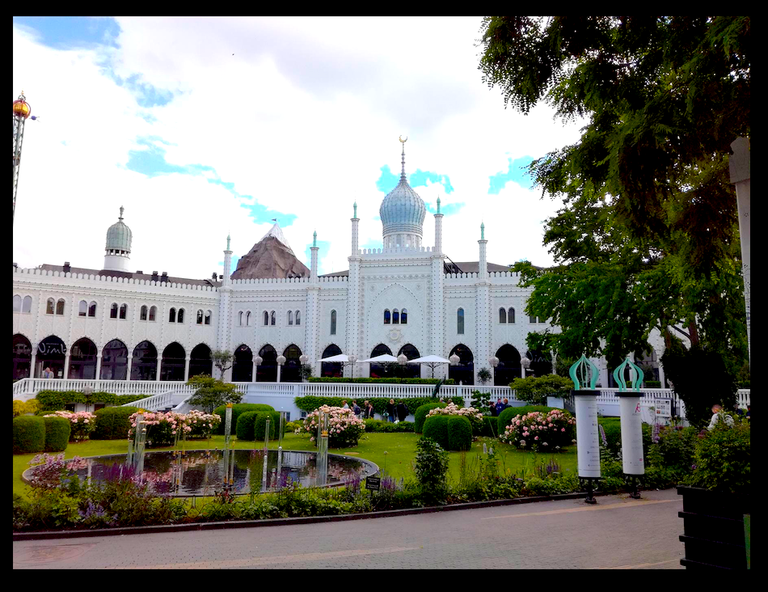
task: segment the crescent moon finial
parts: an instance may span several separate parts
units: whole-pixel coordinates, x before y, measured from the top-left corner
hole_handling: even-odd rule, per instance
[[[407,135],[404,141],[402,138],[402,134],[400,137],[399,135],[399,141],[404,144],[408,139]]]

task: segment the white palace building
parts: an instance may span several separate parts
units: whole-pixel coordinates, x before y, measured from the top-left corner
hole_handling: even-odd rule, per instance
[[[101,270],[46,264],[31,269],[13,268],[13,365],[14,399],[60,381],[74,388],[84,379],[92,379],[97,390],[159,394],[169,381],[179,386],[191,376],[201,373],[218,374],[211,361],[212,350],[234,351],[234,364],[224,377],[252,391],[258,385],[269,390],[269,383],[300,383],[301,361],[313,366],[313,375],[381,376],[387,367],[369,363],[343,364],[318,361],[341,353],[363,360],[383,354],[413,358],[430,355],[457,359],[434,370],[435,377],[449,376],[464,385],[479,385],[478,371],[486,367],[495,375],[489,385],[504,386],[522,373],[521,357],[528,356],[536,373],[551,372],[549,353],[529,352],[524,340],[529,332],[553,328],[544,320],[523,314],[530,289],[518,286],[519,275],[509,271],[509,265],[488,263],[484,229],[481,225],[477,261],[453,263],[443,250],[443,220],[439,199],[433,220],[435,245],[422,245],[425,203],[406,181],[404,153],[400,183],[384,199],[379,210],[383,228],[383,249],[359,249],[357,207],[353,210],[348,271],[318,276],[318,247],[313,243],[309,268],[299,264],[306,272],[273,273],[282,277],[249,277],[245,269],[232,272],[229,239],[224,254],[224,274],[210,279],[189,279],[130,270],[132,232],[123,220],[123,207],[118,221],[107,230],[104,264]],[[277,223],[259,243],[271,242],[293,255]],[[651,362],[659,371],[663,385],[663,370],[656,361],[663,351],[663,340],[656,334]],[[613,384],[605,364],[595,359],[601,370],[600,382],[605,388]],[[431,368],[406,364],[413,376],[431,377]],[[48,368],[55,378],[42,380]]]

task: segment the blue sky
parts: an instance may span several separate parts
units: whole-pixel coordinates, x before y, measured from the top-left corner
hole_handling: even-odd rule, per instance
[[[14,231],[14,260],[24,267],[66,259],[81,267],[101,267],[104,235],[121,205],[134,236],[132,263],[138,269],[161,268],[176,276],[207,277],[220,265],[228,232],[236,258],[246,254],[277,218],[293,250],[308,262],[313,230],[318,232],[321,274],[348,268],[351,203],[358,202],[361,248],[381,247],[380,201],[398,183],[404,135],[407,180],[425,201],[424,245],[432,245],[437,196],[444,218],[444,251],[454,260],[476,260],[480,223],[485,222],[490,262],[508,263],[523,258],[545,265],[552,261],[541,241],[544,220],[556,212],[558,201],[542,199],[520,167],[577,139],[579,123],[563,124],[545,107],[525,116],[504,107],[501,93],[483,85],[476,64],[479,18],[146,18],[14,17],[13,99],[23,90],[39,119],[27,127]],[[64,239],[61,228],[79,227],[77,242]],[[39,237],[32,242],[17,238],[25,230]],[[56,211],[56,217],[34,216],[41,211]]]

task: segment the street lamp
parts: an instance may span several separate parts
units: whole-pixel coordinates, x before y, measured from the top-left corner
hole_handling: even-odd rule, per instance
[[[351,370],[352,374],[351,378],[354,378],[354,366],[358,359],[356,355],[352,354],[348,356],[349,363],[351,366]]]
[[[526,378],[526,371],[530,368],[531,360],[525,356],[524,355],[521,359],[521,364],[523,371],[523,378]]]
[[[256,368],[256,373],[255,382],[257,382],[258,378],[258,366],[263,362],[263,358],[261,356],[257,355],[253,360],[254,363]]]
[[[285,356],[281,355],[279,355],[276,360],[278,365],[277,382],[280,383],[281,381],[281,369],[284,364],[285,364],[286,360]]]
[[[489,358],[489,363],[493,369],[493,375],[494,385],[495,383],[495,370],[497,367],[499,363],[499,358],[495,356],[493,356]]]
[[[306,381],[305,380],[305,372],[304,368],[307,363],[309,359],[309,358],[306,354],[302,354],[299,358],[299,359],[301,366],[301,372],[302,382]]]

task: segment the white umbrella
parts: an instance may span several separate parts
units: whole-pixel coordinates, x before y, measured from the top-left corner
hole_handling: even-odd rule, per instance
[[[435,355],[428,355],[430,356],[425,356],[411,360],[407,363],[412,364],[426,364],[431,368],[432,378],[434,378],[434,370],[438,365],[446,363],[449,364],[450,362],[449,360]]]
[[[396,357],[389,354],[384,354],[367,359],[361,361],[361,363],[391,363],[389,362],[395,363],[398,361]]]
[[[333,356],[319,360],[319,362],[340,362],[347,363],[350,361],[348,356],[345,354],[339,354],[334,356]]]

